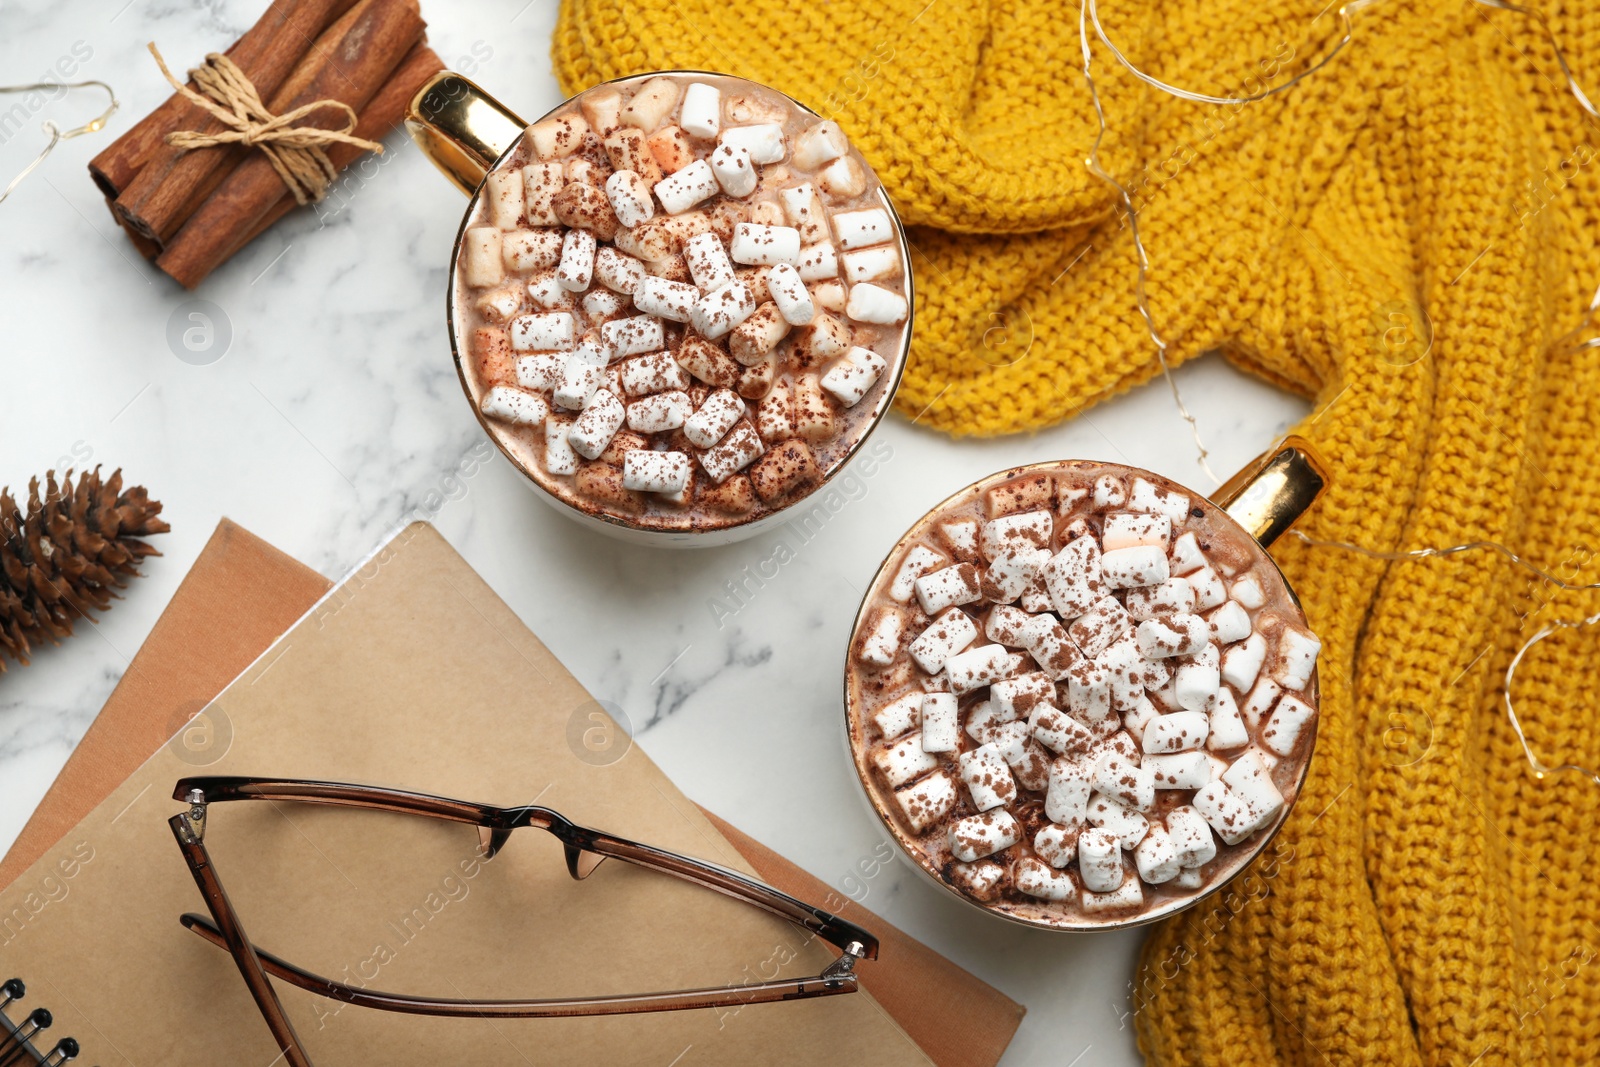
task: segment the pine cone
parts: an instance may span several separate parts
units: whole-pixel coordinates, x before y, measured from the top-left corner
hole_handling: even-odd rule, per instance
[[[30,480],[27,516],[23,515],[7,488],[0,491],[0,673],[6,672],[6,653],[27,665],[31,644],[45,638],[55,643],[72,633],[74,616],[89,618],[89,608],[106,610],[127,576],[136,575],[140,560],[160,553],[136,538],[170,531],[169,525],[158,518],[162,504],[150,500],[143,486],[123,491],[121,469],[102,483],[98,468],[78,478],[75,486],[69,470],[58,488],[54,471],[47,474],[43,501],[38,478]]]

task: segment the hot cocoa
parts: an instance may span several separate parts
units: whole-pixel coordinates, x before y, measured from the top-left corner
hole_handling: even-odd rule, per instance
[[[1077,461],[1030,466],[985,479],[931,511],[896,546],[868,592],[854,632],[846,678],[850,738],[859,773],[877,810],[911,856],[929,873],[986,908],[1023,921],[1065,927],[1119,923],[1170,910],[1232,876],[1273,833],[1300,787],[1317,724],[1316,658],[1320,647],[1284,580],[1261,546],[1213,504],[1157,476],[1120,465]]]
[[[706,530],[748,523],[804,497],[844,462],[888,406],[904,355],[911,305],[903,235],[875,177],[841,130],[772,90],[725,76],[670,74],[595,87],[529,128],[518,146],[489,173],[463,228],[457,260],[454,325],[470,396],[507,453],[550,493],[577,508],[644,529]]]

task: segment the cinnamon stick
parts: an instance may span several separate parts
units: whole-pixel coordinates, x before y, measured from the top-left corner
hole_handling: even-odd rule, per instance
[[[352,133],[358,138],[379,141],[401,123],[411,100],[427,81],[446,66],[439,56],[425,43],[418,43],[404,59],[385,85],[369,102]],[[293,197],[286,191],[255,226],[224,254],[219,264],[229,259],[263,232],[298,206]],[[327,153],[331,163],[341,172],[362,155],[364,150],[352,145],[338,144],[329,148]],[[330,191],[330,197],[340,194]]]
[[[315,47],[290,81],[305,84],[288,100],[275,99],[269,107],[279,115],[309,103],[330,99],[350,105],[359,115],[422,35],[425,27],[415,0],[363,0],[333,27],[344,31],[339,41],[330,48]],[[255,230],[286,190],[281,180],[264,154],[256,152],[248,156],[222,180],[167,243],[156,265],[190,289],[242,243],[242,238]],[[344,117],[331,107],[308,116],[302,124],[319,128],[338,128]]]
[[[234,166],[247,157],[244,149],[229,145],[183,151],[165,143],[166,134],[182,128],[216,132],[225,127],[199,106],[176,94],[91,162],[91,172],[102,189],[115,197],[114,212],[130,229],[161,243],[175,232],[190,213]],[[347,12],[356,0],[275,0],[254,26],[228,52],[250,79],[263,99],[271,99],[329,26]]]

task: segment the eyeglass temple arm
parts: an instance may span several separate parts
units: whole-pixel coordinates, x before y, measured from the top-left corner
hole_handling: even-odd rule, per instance
[[[764,981],[743,986],[707,988],[662,993],[573,998],[481,1001],[417,997],[358,988],[306,971],[254,945],[245,945],[267,974],[311,993],[357,1006],[405,1014],[470,1018],[546,1018],[647,1013],[657,1011],[737,1006],[852,993],[858,989],[858,978],[851,969],[856,957],[846,954],[818,976]],[[221,929],[200,915],[185,914],[181,924],[215,946],[231,950]]]
[[[269,1027],[289,1067],[313,1067],[296,1032],[237,919],[236,913],[211,861],[203,840],[204,808],[191,808],[190,812],[172,816],[169,824],[203,898],[216,923],[211,929],[216,935],[215,943],[229,951]]]

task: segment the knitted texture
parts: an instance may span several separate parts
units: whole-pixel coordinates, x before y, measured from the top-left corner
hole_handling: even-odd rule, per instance
[[[1331,465],[1335,484],[1303,523],[1308,534],[1387,550],[1491,539],[1570,579],[1592,581],[1600,491],[1594,439],[1600,351],[1561,345],[1600,280],[1596,176],[1600,128],[1582,115],[1535,20],[1469,3],[1386,0],[1355,15],[1354,42],[1328,66],[1279,96],[1243,106],[1191,105],[1139,83],[1096,44],[1096,71],[1110,126],[1101,159],[1135,188],[1151,264],[1149,299],[1175,364],[1208,351],[1318,403],[1304,427]],[[1593,1063],[1600,1045],[1600,849],[1594,840],[1600,788],[1574,775],[1534,779],[1500,705],[1503,673],[1518,645],[1544,621],[1600,611],[1600,596],[1562,593],[1488,552],[1391,564],[1285,539],[1273,549],[1324,642],[1320,735],[1306,788],[1274,847],[1226,891],[1152,930],[1132,984],[1139,1044],[1152,1065]],[[1097,125],[1081,75],[1077,4],[1015,0],[878,0],[860,5],[741,0],[565,0],[554,41],[555,68],[569,93],[608,78],[662,68],[713,68],[774,85],[839,122],[879,172],[911,230],[917,293],[916,337],[897,406],[951,435],[996,435],[1047,426],[1157,373],[1153,349],[1136,313],[1133,247],[1113,196],[1083,165]],[[1317,0],[1121,0],[1102,8],[1108,29],[1133,61],[1167,81],[1219,95],[1283,82],[1338,42],[1338,19]],[[1595,707],[1596,634],[1565,631],[1535,647],[1518,670],[1517,704],[1533,745],[1548,760],[1600,765]],[[1581,83],[1600,96],[1600,9],[1571,0],[1544,7]],[[1177,415],[1160,430],[1188,441]]]

